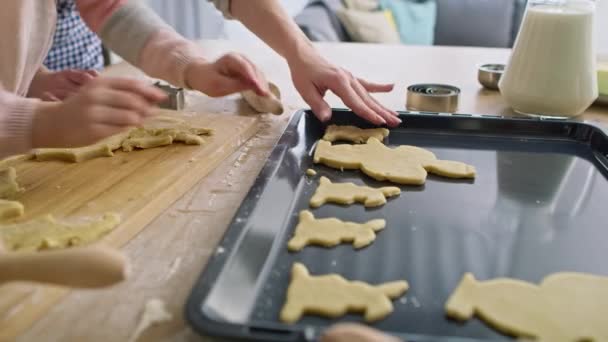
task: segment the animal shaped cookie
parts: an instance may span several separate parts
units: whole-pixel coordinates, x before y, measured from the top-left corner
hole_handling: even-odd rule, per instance
[[[362,313],[366,321],[371,322],[383,319],[393,311],[391,299],[395,299],[403,295],[410,285],[405,281],[397,281],[376,285],[372,285],[358,281],[349,281],[337,274],[332,274],[317,276],[310,275],[306,267],[300,263],[295,263],[292,267],[291,281],[288,288],[286,301],[280,314],[280,318],[283,322],[290,323],[296,322],[305,314],[313,314],[331,318],[336,318],[344,315],[349,312],[354,313]]]
[[[388,187],[374,188],[366,186],[360,186],[353,183],[333,183],[326,177],[320,177],[320,183],[310,201],[310,206],[314,208],[319,207],[329,202],[340,204],[351,204],[356,202],[363,203],[365,207],[375,207],[383,205],[387,202],[387,197],[400,195],[401,191],[398,187]]]
[[[308,210],[300,211],[299,222],[296,227],[294,235],[288,242],[288,250],[293,252],[302,250],[306,245],[318,245],[326,247],[332,247],[344,242],[352,243],[354,248],[361,248],[370,244],[375,240],[377,232],[385,228],[386,224],[386,220],[380,219],[372,220],[362,224],[350,222],[345,222],[335,218],[315,219],[314,215]]]
[[[314,155],[314,162],[323,164],[333,168],[342,169],[359,169],[368,176],[380,181],[386,180],[397,183],[419,185],[424,184],[428,172],[450,178],[474,178],[476,174],[475,168],[462,162],[443,160],[438,160],[431,151],[413,146],[404,145],[394,148],[390,148],[381,143],[378,139],[371,137],[366,144],[358,145],[341,144],[333,146],[329,141],[319,140]]]
[[[608,316],[608,277],[579,273],[564,272],[549,275],[538,285],[515,279],[502,278],[479,282],[469,273],[465,274],[457,288],[447,301],[446,306],[447,315],[458,320],[467,320],[476,315],[494,328],[505,333],[525,338],[531,338],[535,341],[567,342],[578,341],[608,341],[608,326],[605,321]]]
[[[324,140],[332,142],[339,141],[347,141],[359,144],[367,142],[369,138],[373,137],[381,141],[389,135],[389,130],[385,128],[378,128],[364,129],[354,126],[347,126],[329,125],[326,129],[323,139]]]

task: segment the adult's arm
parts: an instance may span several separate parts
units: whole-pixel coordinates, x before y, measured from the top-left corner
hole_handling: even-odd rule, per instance
[[[245,26],[268,44],[273,49],[287,60],[291,71],[294,84],[301,95],[321,120],[327,120],[331,115],[330,106],[322,99],[327,90],[332,91],[342,99],[344,103],[360,116],[376,124],[383,124],[396,125],[400,122],[395,112],[387,109],[372,97],[368,92],[386,92],[392,90],[393,84],[376,84],[355,77],[349,72],[332,64],[321,56],[290,16],[286,12],[277,0],[217,0],[224,8],[228,8],[228,15],[242,22]]]

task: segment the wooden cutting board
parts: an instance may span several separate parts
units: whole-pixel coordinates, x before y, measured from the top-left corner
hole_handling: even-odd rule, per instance
[[[58,219],[78,219],[98,217],[109,211],[121,215],[122,223],[101,242],[118,248],[132,238],[165,209],[190,189],[228,156],[257,132],[259,117],[162,111],[161,115],[185,119],[194,126],[213,128],[214,134],[210,137],[204,137],[205,143],[200,146],[188,146],[179,144],[127,153],[118,150],[114,157],[96,159],[81,163],[23,161],[16,164],[18,182],[27,190],[16,199],[24,204],[26,212],[25,220],[52,213]],[[0,284],[0,341],[11,340],[38,319],[67,293],[69,289],[22,283]]]

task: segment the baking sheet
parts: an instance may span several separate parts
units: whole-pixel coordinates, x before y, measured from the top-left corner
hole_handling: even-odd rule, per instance
[[[374,283],[402,279],[409,281],[410,288],[404,297],[394,301],[395,311],[385,319],[372,325],[410,341],[489,341],[510,339],[495,332],[477,319],[461,324],[445,318],[444,303],[465,272],[472,272],[480,280],[509,276],[537,283],[546,275],[561,271],[580,271],[608,276],[608,236],[606,204],[608,200],[608,139],[601,129],[587,124],[561,120],[524,118],[512,119],[461,114],[401,113],[403,124],[385,141],[389,145],[410,144],[430,149],[441,159],[457,160],[474,165],[479,173],[475,180],[451,180],[429,175],[425,186],[401,186],[402,194],[381,208],[367,209],[360,205],[345,206],[327,205],[313,211],[316,217],[337,217],[344,220],[359,222],[385,217],[387,225],[372,245],[358,251],[346,244],[331,248],[308,247],[299,253],[288,253],[286,243],[296,226],[298,212],[306,208],[321,175],[335,181],[347,181],[375,186],[388,184],[374,181],[358,171],[342,171],[312,164],[312,155],[316,141],[323,135],[324,127],[311,113],[297,112],[234,218],[223,239],[194,288],[186,306],[186,314],[193,328],[203,334],[270,341],[313,341],[328,325],[342,321],[362,321],[361,316],[353,315],[333,320],[307,316],[295,325],[282,324],[277,318],[284,301],[292,264],[297,261],[305,264],[313,274],[338,273],[349,279]],[[332,123],[367,125],[346,110],[335,110]],[[317,177],[305,177],[305,170],[312,167],[318,171]]]

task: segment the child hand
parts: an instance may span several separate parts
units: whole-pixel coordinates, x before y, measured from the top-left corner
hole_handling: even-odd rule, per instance
[[[98,72],[94,70],[79,70],[72,69],[55,72],[46,70],[40,70],[35,76],[31,83],[28,93],[28,97],[37,98],[47,101],[56,101],[63,100],[93,79],[98,76]]]
[[[186,83],[188,87],[202,92],[211,97],[219,97],[247,90],[254,90],[259,96],[265,96],[269,94],[268,84],[265,78],[259,69],[250,61],[245,57],[236,53],[228,53],[214,62],[200,61],[193,62],[186,70]]]
[[[98,78],[89,82],[76,93],[63,102],[53,103],[40,103],[34,115],[32,127],[32,141],[33,147],[73,147],[91,144],[103,138],[120,132],[130,126],[141,125],[146,117],[151,116],[153,105],[165,99],[166,95],[163,91],[142,81],[119,78]]]

